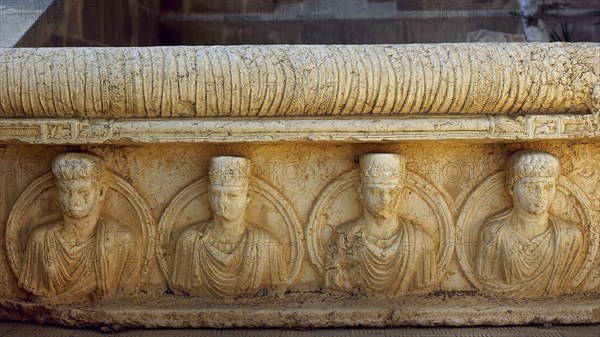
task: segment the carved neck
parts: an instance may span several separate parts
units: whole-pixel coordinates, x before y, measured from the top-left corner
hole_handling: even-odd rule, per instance
[[[364,217],[366,224],[366,232],[371,235],[380,239],[386,239],[391,237],[397,234],[399,229],[399,223],[397,215],[387,218],[380,217],[382,218],[375,217],[371,214],[369,212],[365,212]]]
[[[542,234],[548,229],[550,225],[548,219],[548,211],[540,214],[532,214],[524,211],[517,208],[513,212],[511,220],[518,232],[530,240]]]
[[[64,221],[60,231],[64,238],[70,241],[74,241],[81,242],[86,241],[94,236],[96,228],[97,223],[99,218],[99,211],[96,211],[91,214],[81,219],[74,219],[65,215],[63,217]]]
[[[216,221],[216,233],[220,241],[230,242],[231,241],[235,241],[240,238],[243,234],[245,230],[245,223],[243,218],[237,220],[231,221],[216,218],[215,223]]]

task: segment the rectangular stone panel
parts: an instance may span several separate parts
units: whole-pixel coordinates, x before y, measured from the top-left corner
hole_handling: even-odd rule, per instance
[[[45,180],[49,190],[35,190],[44,176],[50,177],[52,161],[61,153],[73,151],[73,146],[7,145],[1,148],[2,183],[0,220],[2,237],[1,272],[2,316],[11,319],[26,319],[35,313],[46,312],[42,321],[70,325],[105,324],[109,321],[132,327],[176,326],[180,327],[275,326],[351,326],[356,324],[374,326],[451,324],[456,325],[598,322],[596,295],[576,295],[581,293],[596,294],[600,286],[600,272],[597,254],[593,248],[600,218],[600,171],[597,164],[600,159],[599,141],[557,140],[549,141],[488,143],[477,141],[466,144],[436,141],[340,143],[253,143],[224,145],[164,144],[125,146],[81,146],[76,149],[100,157],[109,173],[126,181],[126,191],[117,185],[111,187],[103,214],[116,218],[142,238],[145,234],[135,209],[144,203],[148,211],[147,231],[157,236],[157,254],[148,253],[145,274],[140,278],[139,289],[144,293],[124,302],[101,301],[89,306],[26,304],[14,270],[15,254],[22,254],[31,235],[17,229],[18,221],[25,221],[32,231],[39,219],[53,219],[52,214],[61,214],[52,180]],[[289,247],[300,244],[302,253],[286,260],[295,270],[287,292],[274,302],[264,299],[202,300],[202,296],[186,298],[170,294],[169,276],[172,270],[170,255],[174,253],[176,239],[187,226],[210,217],[207,195],[182,194],[197,183],[210,176],[210,161],[218,156],[243,156],[251,162],[251,181],[268,185],[274,199],[257,184],[250,193],[249,221],[283,239]],[[327,295],[324,274],[314,254],[322,254],[321,241],[331,239],[332,232],[316,223],[315,212],[329,216],[327,226],[337,227],[361,214],[355,185],[347,185],[336,195],[331,188],[359,170],[358,159],[368,153],[390,153],[402,156],[408,176],[402,193],[400,213],[428,231],[436,244],[438,275],[431,293],[408,292],[408,298],[391,301],[355,295]],[[548,152],[560,159],[562,177],[551,213],[574,224],[583,234],[585,248],[580,254],[587,272],[572,294],[539,297],[535,300],[491,295],[478,282],[473,269],[480,243],[477,235],[486,218],[510,206],[502,174],[510,156],[525,149]],[[250,321],[241,320],[245,312],[252,301],[258,301],[261,313]],[[173,226],[171,241],[160,241],[165,226]],[[18,206],[38,215],[24,220]],[[176,223],[166,224],[167,214],[174,214]],[[16,307],[27,315],[18,317],[13,314]],[[285,220],[285,211],[298,221]],[[30,198],[26,204],[18,205],[27,194]],[[286,241],[296,233],[299,241]],[[325,200],[332,200],[330,206],[321,206]],[[122,209],[114,208],[116,201]]]
[[[570,44],[474,44],[468,45],[356,46],[275,46],[3,50],[0,57],[0,318],[74,326],[173,327],[289,327],[489,325],[600,323],[600,133],[597,46]]]

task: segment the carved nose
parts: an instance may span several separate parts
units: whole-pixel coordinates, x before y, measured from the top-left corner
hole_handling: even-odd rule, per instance
[[[81,206],[82,202],[82,199],[79,197],[72,197],[71,202],[73,205],[78,207]]]

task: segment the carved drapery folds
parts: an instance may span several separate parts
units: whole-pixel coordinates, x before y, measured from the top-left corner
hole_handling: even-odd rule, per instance
[[[444,201],[434,188],[406,170],[404,158],[396,154],[367,154],[360,157],[360,174],[353,171],[346,173],[331,183],[319,198],[313,209],[307,229],[307,236],[311,260],[324,275],[326,289],[333,292],[356,293],[386,297],[399,297],[407,294],[432,291],[448,262],[452,249],[448,244],[453,236],[449,211]],[[356,192],[362,206],[349,203],[341,205],[335,201]],[[402,215],[407,213],[407,207],[418,207],[423,217],[410,220]],[[404,192],[415,192],[414,198],[405,196]],[[348,217],[362,208],[363,212],[354,217]],[[324,235],[326,228],[332,228],[328,238]],[[330,216],[338,213],[343,217]]]
[[[503,296],[524,297],[554,296],[581,290],[581,284],[593,267],[599,240],[588,198],[577,186],[561,174],[559,159],[547,152],[529,150],[515,152],[506,162],[506,171],[491,176],[468,195],[456,222],[442,192],[428,181],[407,169],[405,156],[393,153],[370,153],[359,155],[358,167],[333,179],[316,199],[306,225],[301,224],[295,208],[282,191],[252,174],[250,158],[217,155],[211,159],[207,177],[195,181],[175,196],[162,214],[158,227],[158,261],[172,292],[209,299],[235,299],[249,297],[284,296],[296,280],[301,267],[303,252],[302,228],[306,228],[306,247],[311,261],[322,278],[322,287],[327,292],[391,298],[430,292],[439,289],[453,255],[456,236],[458,261],[470,282],[481,291]],[[8,256],[20,288],[44,302],[68,303],[133,294],[143,289],[145,273],[154,259],[154,221],[146,203],[127,182],[106,170],[102,159],[89,154],[65,153],[55,157],[51,172],[33,182],[13,204],[6,230]]]
[[[145,202],[127,182],[105,170],[101,159],[87,154],[68,153],[57,156],[53,163],[52,175],[47,174],[32,183],[19,198],[12,208],[6,230],[8,257],[20,287],[42,300],[57,303],[66,303],[131,294],[139,290],[148,264],[153,257],[153,241],[154,221]]]
[[[380,46],[271,46],[37,49],[0,50],[0,233],[4,233],[0,250],[0,318],[18,319],[16,312],[47,322],[159,327],[304,326],[477,324],[564,323],[597,323],[600,298],[600,125],[598,44],[479,44]],[[55,316],[36,316],[43,309]]]
[[[494,294],[517,297],[550,296],[577,290],[589,272],[598,247],[598,231],[593,225],[591,203],[579,187],[562,175],[560,161],[548,152],[527,150],[517,152],[509,158],[504,172],[491,176],[473,191],[465,204],[457,222],[459,248],[458,252],[459,260],[467,276],[480,290]]]
[[[173,199],[163,215],[159,224],[159,259],[172,291],[208,298],[232,298],[277,295],[282,295],[298,273],[303,252],[301,245],[301,228],[293,207],[282,194],[267,183],[251,176],[251,162],[245,157],[212,157],[208,177],[195,182],[183,190]]]

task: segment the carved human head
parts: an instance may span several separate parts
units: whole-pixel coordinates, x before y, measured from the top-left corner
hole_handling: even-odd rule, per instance
[[[242,157],[221,156],[211,158],[209,171],[211,208],[216,217],[228,221],[233,221],[238,220],[244,217],[246,208],[249,201],[248,195],[248,191],[250,172],[250,160]]]
[[[548,211],[555,196],[557,183],[560,176],[560,162],[556,157],[549,153],[541,151],[525,150],[513,154],[509,159],[507,165],[507,188],[509,193],[513,198],[514,207],[531,214],[541,214]]]
[[[64,153],[57,156],[54,160],[52,166],[52,171],[55,178],[58,190],[60,203],[64,215],[74,219],[81,219],[91,214],[99,208],[105,196],[107,188],[104,182],[104,162],[99,158],[91,155],[78,153]]]
[[[360,163],[361,181],[359,194],[363,203],[364,209],[376,218],[387,218],[396,216],[399,199],[403,184],[405,173],[405,163],[403,157],[397,154],[377,154],[365,154],[360,157]]]

